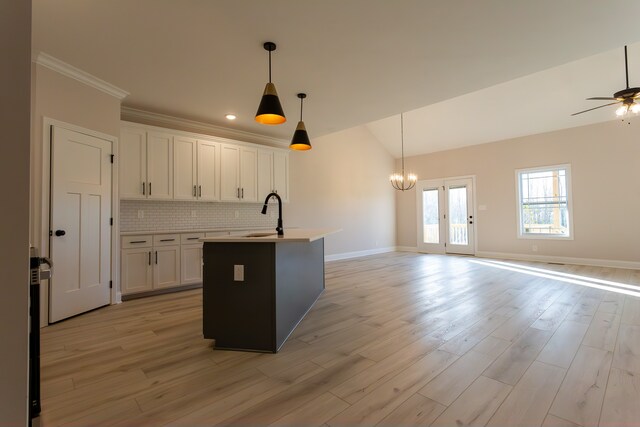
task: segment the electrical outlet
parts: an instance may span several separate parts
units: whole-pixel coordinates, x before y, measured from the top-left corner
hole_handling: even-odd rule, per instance
[[[191,210],[191,217],[195,218],[196,216],[197,218],[197,211],[195,210]]]
[[[234,213],[234,216],[236,219],[239,218],[240,214],[239,216],[239,211],[236,210]]]
[[[234,265],[234,281],[240,281],[240,282],[244,281],[244,265]]]
[[[144,212],[143,210],[139,210],[138,209],[137,214],[138,219],[143,219],[144,217]]]

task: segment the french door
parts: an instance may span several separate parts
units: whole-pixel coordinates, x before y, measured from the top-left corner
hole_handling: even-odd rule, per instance
[[[465,254],[474,255],[475,249],[473,187],[473,178],[448,179],[419,181],[416,187],[417,198],[418,238],[417,247],[420,252]]]

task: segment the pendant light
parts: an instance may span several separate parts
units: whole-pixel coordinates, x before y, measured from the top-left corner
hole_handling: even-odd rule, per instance
[[[304,93],[298,93],[297,96],[300,100],[300,120],[298,123],[289,147],[290,149],[303,151],[304,150],[309,150],[312,148],[310,142],[302,116],[303,108],[303,100],[308,96]]]
[[[390,176],[390,180],[391,184],[395,189],[400,191],[404,191],[412,189],[415,185],[417,180],[417,176],[410,172],[408,176],[405,175],[404,160],[404,132],[403,119],[403,115],[401,112],[401,157],[401,174],[395,173]]]
[[[266,42],[263,46],[269,53],[269,81],[266,85],[259,107],[256,114],[255,119],[258,123],[270,125],[277,125],[286,122],[286,118],[279,100],[275,86],[271,81],[271,52],[276,50],[276,44],[272,42]]]

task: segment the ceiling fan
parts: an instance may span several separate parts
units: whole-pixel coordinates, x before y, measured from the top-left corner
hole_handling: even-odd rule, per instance
[[[616,116],[625,116],[629,111],[636,114],[640,113],[640,104],[636,103],[636,101],[640,96],[640,87],[629,88],[629,79],[627,55],[627,48],[626,44],[624,48],[625,57],[626,88],[614,93],[612,97],[597,97],[587,98],[587,100],[605,100],[616,101],[572,114],[573,116],[601,108],[618,104],[622,104],[616,111]]]

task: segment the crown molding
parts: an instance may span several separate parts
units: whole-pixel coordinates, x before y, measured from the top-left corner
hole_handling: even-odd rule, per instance
[[[129,92],[119,88],[82,70],[79,69],[56,58],[43,52],[39,52],[34,55],[33,62],[48,68],[61,74],[106,93],[121,100],[128,96]]]
[[[287,147],[290,142],[287,140],[229,128],[198,121],[176,117],[158,113],[146,111],[124,106],[121,106],[121,120],[139,123],[184,130],[223,138],[279,147]]]

